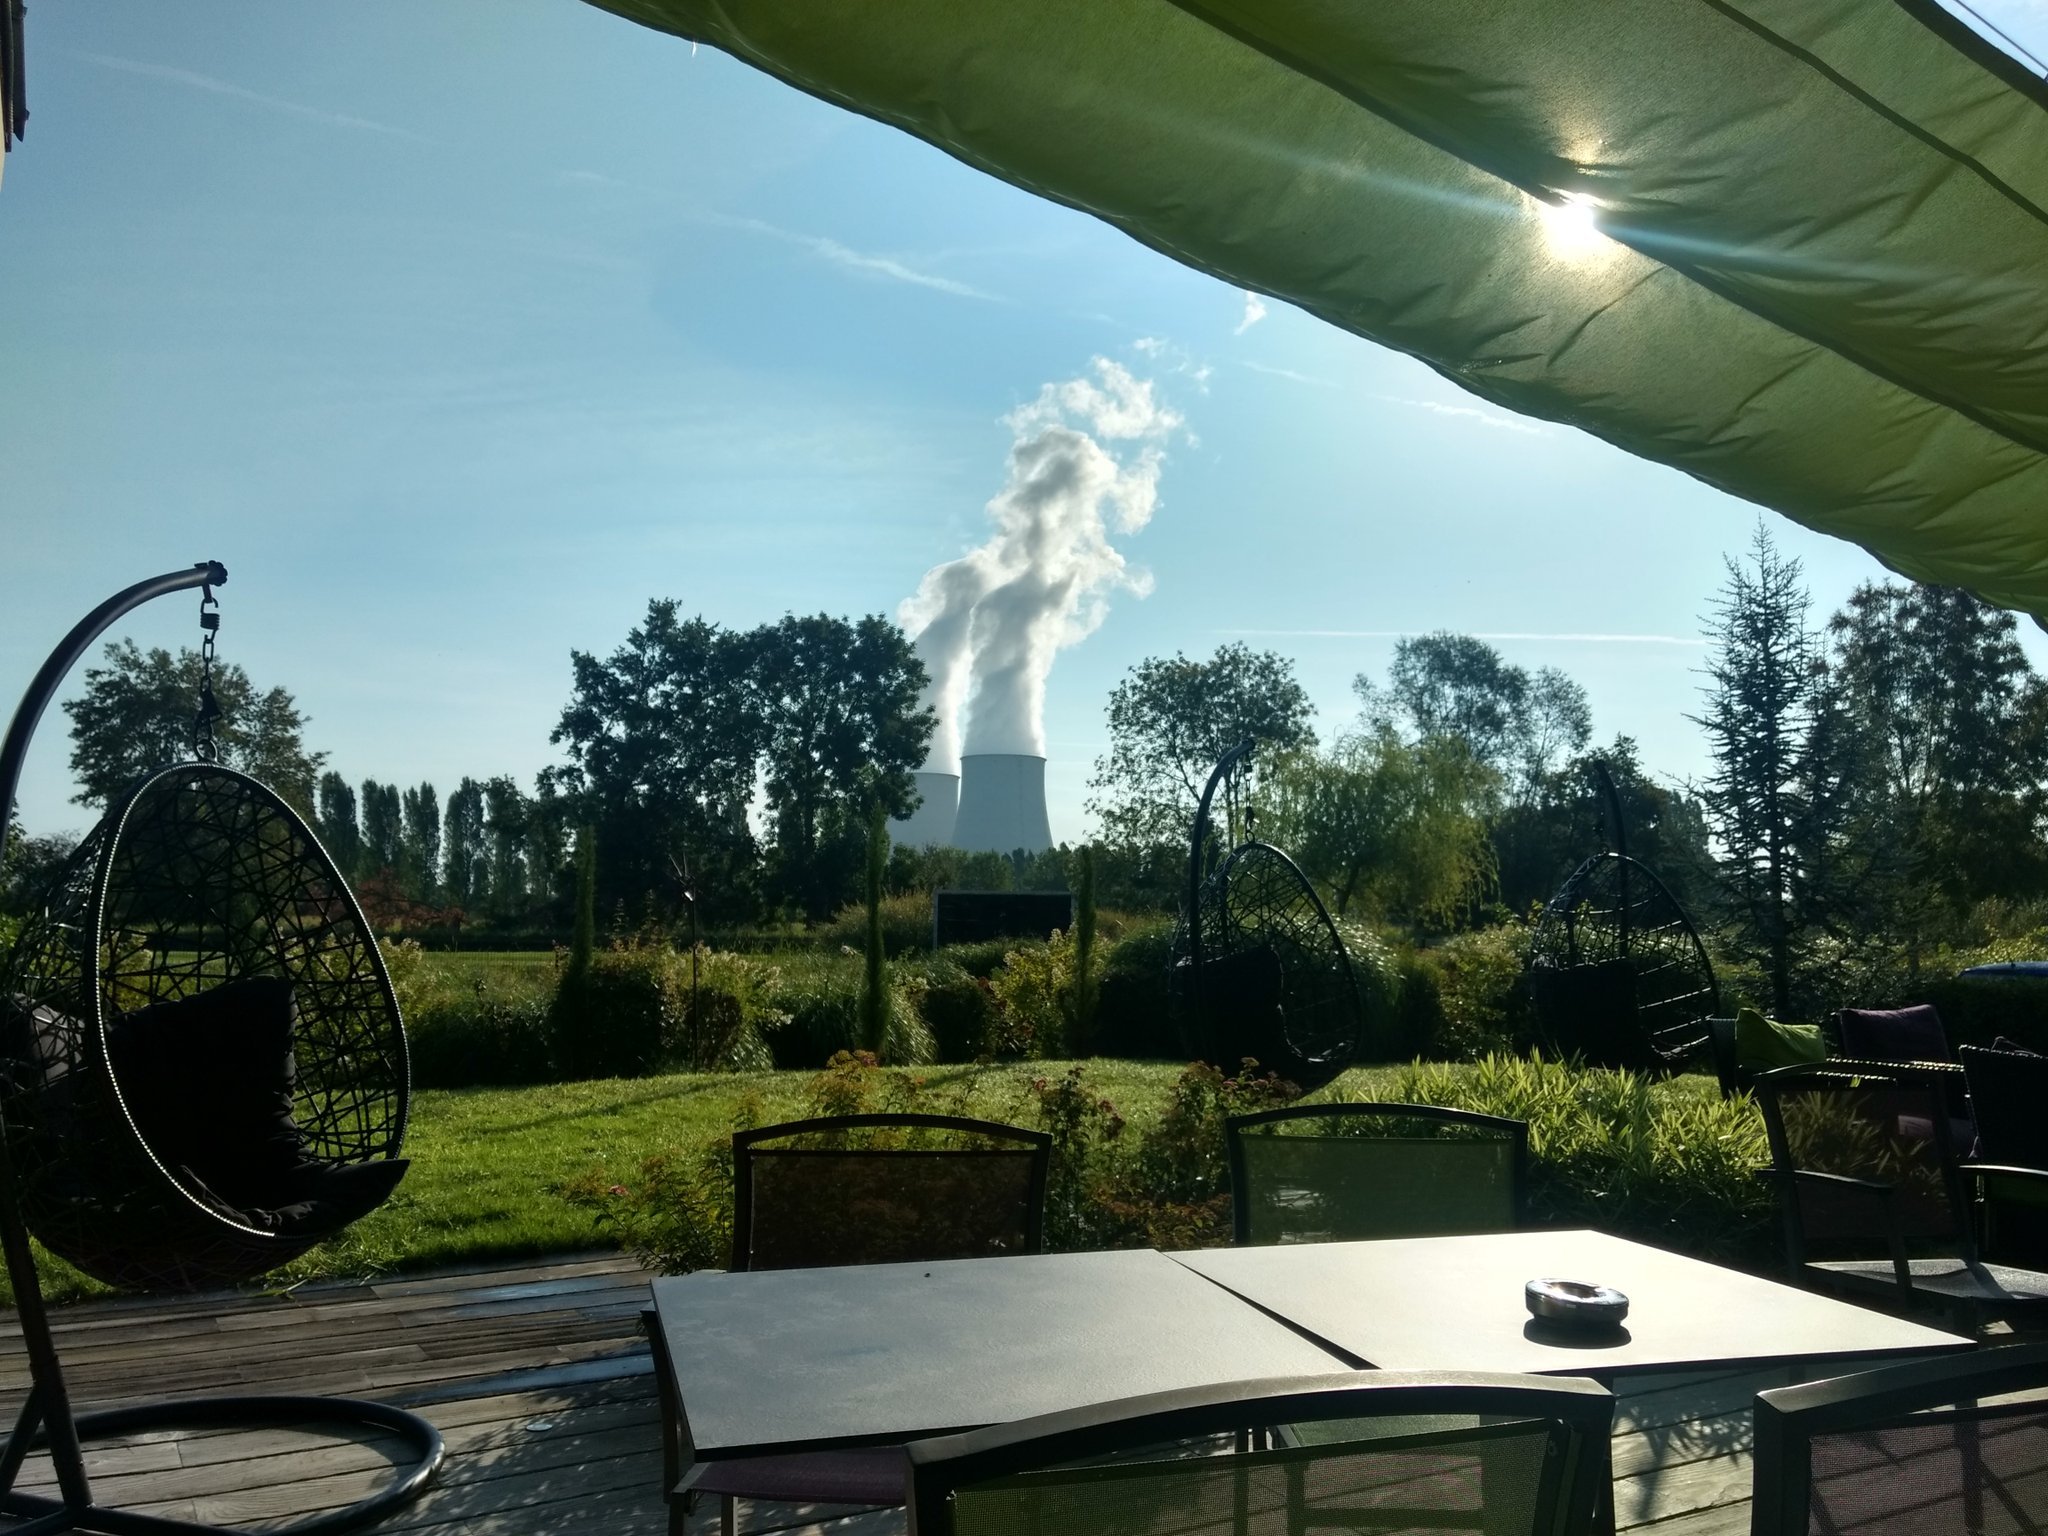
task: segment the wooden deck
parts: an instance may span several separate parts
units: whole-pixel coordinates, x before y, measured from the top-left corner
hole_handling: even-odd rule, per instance
[[[287,1295],[228,1294],[177,1300],[127,1300],[71,1306],[55,1314],[57,1341],[80,1410],[187,1394],[267,1391],[371,1397],[420,1411],[444,1433],[449,1457],[427,1495],[376,1529],[430,1534],[449,1527],[471,1536],[664,1532],[667,1516],[659,1492],[658,1407],[637,1313],[647,1300],[647,1275],[620,1255],[583,1255],[515,1268],[468,1270],[365,1284],[309,1286]],[[373,1437],[340,1439],[330,1430],[141,1436],[96,1444],[89,1457],[97,1500],[189,1519],[261,1526],[354,1501],[390,1474],[390,1460]],[[1748,1531],[1748,1407],[1755,1391],[1791,1379],[1783,1372],[1641,1379],[1624,1385],[1614,1447],[1618,1525],[1668,1536],[1737,1536]],[[742,1511],[743,1531],[801,1528],[841,1536],[899,1536],[901,1511],[846,1512],[763,1505]],[[0,1410],[11,1424],[28,1382],[20,1339],[10,1322],[0,1340]],[[48,1461],[31,1460],[23,1486],[50,1487]],[[691,1524],[709,1534],[717,1525],[707,1508]]]

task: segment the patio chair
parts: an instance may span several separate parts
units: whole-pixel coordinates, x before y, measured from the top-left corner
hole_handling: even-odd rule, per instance
[[[2033,1173],[2048,1169],[2048,1057],[2025,1050],[1963,1046],[1958,1052],[1967,1080],[1977,1136],[1973,1169],[1982,1198],[1983,1239],[1987,1256],[2036,1268],[2048,1268],[2048,1179],[2000,1172],[2011,1167]]]
[[[1520,1531],[1557,1536],[1594,1530],[1608,1481],[1612,1398],[1605,1388],[1577,1378],[1379,1372],[1246,1382],[1150,1395],[912,1443],[910,1536],[1008,1536],[1029,1531],[1077,1536],[1295,1536],[1312,1529]],[[1305,1440],[1294,1432],[1304,1427],[1322,1431]]]
[[[1819,1536],[1852,1531],[1861,1536],[1917,1536],[1923,1532],[1973,1532],[2004,1536],[2048,1530],[2048,1346],[2030,1345],[1913,1363],[1761,1393],[1756,1408],[1751,1536]],[[2023,1402],[1995,1400],[2025,1393]]]
[[[1051,1139],[1047,1134],[974,1118],[905,1113],[848,1115],[777,1124],[733,1136],[735,1202],[731,1267],[735,1271],[971,1258],[1040,1252]],[[904,1503],[904,1452],[895,1446],[758,1458],[708,1466],[681,1498],[674,1494],[685,1470],[677,1410],[679,1399],[656,1337],[657,1378],[664,1414],[665,1489],[670,1496],[671,1536],[680,1536],[695,1495],[720,1496],[725,1536],[736,1536],[738,1498],[773,1502],[883,1506]]]
[[[2026,1178],[2024,1170],[1959,1165],[1954,1153],[1944,1076],[1912,1066],[1882,1067],[1834,1061],[1785,1069],[1759,1076],[1753,1088],[1769,1138],[1787,1253],[1796,1280],[1900,1308],[1924,1301],[1970,1322],[2040,1311],[2048,1301],[2048,1273],[1981,1261],[1969,1218],[1966,1182],[1994,1173],[2001,1179]]]
[[[1241,1244],[1347,1240],[1512,1230],[1523,1221],[1528,1126],[1523,1121],[1433,1106],[1369,1102],[1302,1105],[1231,1117],[1225,1123],[1233,1203],[1234,1240]]]

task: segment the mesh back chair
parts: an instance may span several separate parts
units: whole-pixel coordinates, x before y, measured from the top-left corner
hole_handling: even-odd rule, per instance
[[[960,1117],[910,1114],[869,1114],[832,1117],[777,1125],[735,1134],[733,1270],[925,1261],[1039,1252],[1051,1138],[1043,1133]],[[868,1132],[869,1144],[858,1144],[849,1133]]]
[[[1989,1258],[2048,1270],[2048,1111],[2048,1057],[2024,1051],[1964,1046],[1958,1052],[1967,1079],[1977,1138],[1974,1163],[1968,1168],[1981,1190],[1984,1250]]]
[[[788,1122],[733,1135],[735,1202],[731,1268],[735,1271],[974,1258],[1040,1252],[1051,1138],[1044,1133],[976,1119],[922,1114],[861,1114]],[[671,1536],[682,1536],[691,1499],[698,1494],[720,1496],[726,1536],[737,1532],[737,1499],[873,1506],[904,1502],[904,1465],[901,1447],[786,1455],[715,1464],[700,1470],[685,1497],[673,1497],[683,1477],[676,1391],[656,1341],[657,1379],[664,1407],[665,1489],[671,1493]]]
[[[1753,1085],[1769,1137],[1789,1261],[1797,1279],[1903,1307],[1919,1299],[1971,1321],[2041,1308],[2048,1299],[2048,1274],[1981,1261],[1969,1220],[1965,1183],[1979,1171],[1956,1163],[1943,1077],[1906,1066],[1887,1071],[1832,1062],[1766,1073]]]
[[[1432,1106],[1379,1103],[1294,1105],[1230,1118],[1226,1123],[1235,1241],[1255,1244],[1443,1235],[1510,1230],[1522,1222],[1528,1127],[1522,1121]]]
[[[1162,1393],[911,1444],[911,1536],[1298,1536],[1309,1530],[1462,1530],[1559,1536],[1593,1530],[1606,1488],[1613,1400],[1604,1388],[1579,1378],[1373,1373],[1246,1382]]]
[[[2048,1530],[2048,1350],[2034,1344],[1911,1364],[1761,1393],[1756,1405],[1752,1536],[1918,1536],[1931,1532],[1969,1532],[1987,1536],[2015,1536]]]

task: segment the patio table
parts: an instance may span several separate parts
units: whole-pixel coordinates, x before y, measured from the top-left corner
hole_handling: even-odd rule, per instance
[[[1496,1234],[1204,1250],[1174,1254],[1172,1259],[1314,1337],[1358,1364],[1393,1370],[1427,1369],[1576,1374],[1609,1380],[1617,1373],[1923,1355],[1973,1348],[1971,1339],[1626,1239],[1590,1230],[1526,1230]],[[1534,1320],[1524,1308],[1523,1286],[1537,1277],[1581,1281],[1618,1289],[1631,1299],[1626,1322],[1609,1333],[1583,1333]]]
[[[892,1443],[1147,1393],[1251,1378],[1349,1371],[1352,1365],[1156,1251],[1125,1251],[734,1273],[704,1272],[652,1282],[659,1337],[677,1386],[677,1425],[685,1458],[702,1462],[799,1450]]]

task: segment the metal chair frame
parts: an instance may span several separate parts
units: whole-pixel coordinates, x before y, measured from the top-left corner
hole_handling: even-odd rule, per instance
[[[1880,1063],[1831,1058],[1822,1062],[1785,1067],[1757,1076],[1751,1088],[1763,1114],[1774,1163],[1761,1173],[1777,1184],[1787,1257],[1796,1283],[1822,1282],[1868,1294],[1886,1294],[1886,1288],[1861,1276],[1845,1274],[1809,1260],[1797,1189],[1802,1183],[1865,1196],[1891,1266],[1898,1299],[1925,1298],[1976,1317],[2048,1312],[2048,1275],[2002,1265],[2006,1271],[2039,1279],[2044,1294],[2038,1297],[1965,1296],[1916,1286],[1905,1238],[1896,1215],[1895,1186],[1884,1181],[1795,1167],[1779,1106],[1779,1094],[1806,1084],[1847,1088],[1863,1085],[1921,1091],[1926,1094],[1930,1135],[1951,1220],[1953,1256],[1973,1272],[1982,1266],[1971,1216],[1969,1182],[2022,1181],[2048,1192],[2048,1171],[1962,1161],[1955,1155],[1947,1111],[1950,1090],[1961,1083],[1963,1069],[1952,1063]]]
[[[1250,1242],[1250,1202],[1242,1196],[1250,1180],[1243,1147],[1246,1134],[1261,1126],[1298,1120],[1360,1118],[1395,1116],[1487,1131],[1512,1142],[1510,1204],[1517,1227],[1527,1219],[1528,1125],[1521,1120],[1439,1106],[1373,1102],[1343,1102],[1321,1104],[1298,1104],[1226,1118],[1225,1126],[1226,1146],[1233,1199],[1233,1241],[1241,1245]]]
[[[1807,1536],[1811,1528],[1812,1467],[1811,1445],[1817,1435],[1887,1427],[1912,1414],[1925,1424],[1942,1409],[1941,1418],[1968,1425],[2013,1412],[2044,1413],[2041,1400],[1984,1408],[1962,1407],[1971,1401],[2048,1387],[2048,1345],[2027,1345],[1904,1364],[1828,1380],[1764,1391],[1756,1400],[1751,1536]]]
[[[1051,1145],[1050,1134],[975,1118],[932,1114],[882,1112],[823,1117],[777,1124],[733,1134],[734,1159],[734,1218],[731,1269],[747,1271],[754,1220],[753,1155],[762,1144],[794,1136],[854,1130],[910,1129],[953,1132],[1016,1145],[1031,1159],[1024,1253],[1041,1253]],[[719,1468],[711,1475],[712,1487],[682,1486],[691,1466],[682,1438],[679,1389],[659,1333],[657,1317],[651,1308],[642,1312],[642,1326],[649,1336],[662,1411],[663,1491],[669,1506],[670,1536],[685,1536],[689,1512],[699,1496],[720,1497],[722,1530],[729,1536],[737,1533],[736,1499],[746,1494],[745,1463]],[[803,1482],[805,1499],[839,1503],[830,1469],[778,1485],[779,1495]],[[948,1149],[874,1149],[869,1155],[880,1157],[941,1157],[962,1154]],[[785,1480],[797,1473],[792,1458],[777,1458]],[[832,1149],[826,1156],[859,1155]]]
[[[823,1117],[768,1126],[734,1133],[734,1217],[731,1267],[736,1271],[748,1269],[754,1220],[753,1157],[763,1143],[803,1135],[854,1130],[914,1129],[947,1131],[1017,1144],[1032,1157],[1024,1253],[1042,1252],[1044,1211],[1051,1147],[1050,1134],[975,1118],[919,1113],[880,1112]],[[961,1155],[953,1149],[885,1149],[840,1151],[834,1148],[827,1156],[867,1155],[877,1157],[941,1157]],[[797,1149],[779,1155],[802,1155]]]
[[[910,1445],[910,1536],[959,1536],[951,1497],[956,1489],[1122,1451],[1211,1437],[1235,1437],[1239,1456],[1256,1456],[1254,1433],[1270,1426],[1395,1417],[1482,1415],[1551,1422],[1560,1452],[1547,1466],[1540,1501],[1558,1510],[1559,1519],[1543,1536],[1564,1536],[1596,1530],[1608,1483],[1613,1400],[1607,1389],[1588,1379],[1478,1373],[1374,1372],[1256,1380],[1147,1395],[915,1442]]]

